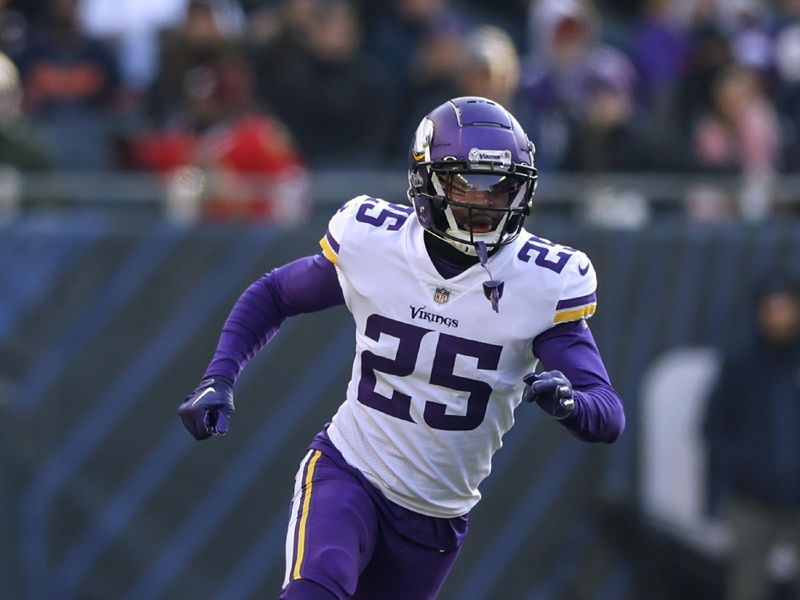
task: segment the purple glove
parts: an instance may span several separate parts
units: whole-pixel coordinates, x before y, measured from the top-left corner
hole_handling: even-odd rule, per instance
[[[571,383],[564,374],[556,370],[539,373],[531,373],[522,378],[526,385],[522,400],[529,402],[535,402],[546,412],[558,420],[566,419],[575,409],[575,400]]]
[[[203,440],[215,435],[223,435],[227,432],[230,418],[235,409],[233,399],[232,383],[225,378],[219,377],[205,378],[200,384],[184,401],[179,407],[178,414],[184,426],[197,440]]]

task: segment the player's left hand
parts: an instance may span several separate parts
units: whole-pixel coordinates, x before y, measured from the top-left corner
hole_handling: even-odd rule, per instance
[[[225,378],[214,377],[204,379],[200,384],[180,405],[178,411],[179,416],[186,429],[198,440],[203,440],[216,435],[223,435],[227,432],[230,418],[235,409],[233,399],[232,383]]]
[[[563,373],[557,370],[540,373],[531,373],[522,378],[526,385],[523,395],[523,400],[530,402],[535,402],[546,412],[555,418],[561,420],[569,416],[575,410],[575,399],[571,382]]]

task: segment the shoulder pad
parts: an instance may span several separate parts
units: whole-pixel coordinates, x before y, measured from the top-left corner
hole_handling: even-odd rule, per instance
[[[343,239],[347,225],[354,217],[358,208],[363,201],[368,198],[365,194],[354,198],[344,203],[330,219],[325,235],[320,239],[319,243],[326,258],[334,264],[338,263],[338,258],[341,240]]]
[[[387,231],[399,231],[414,209],[408,205],[394,204],[365,195],[352,199],[344,204],[331,218],[327,231],[320,241],[323,253],[334,265],[338,262],[340,247],[344,242],[347,229],[355,223],[365,226],[372,230],[379,229]]]

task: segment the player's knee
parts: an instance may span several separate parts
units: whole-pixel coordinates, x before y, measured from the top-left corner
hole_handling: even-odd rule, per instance
[[[280,600],[340,600],[337,595],[321,585],[313,581],[306,579],[297,579],[291,581],[282,591],[280,595]]]

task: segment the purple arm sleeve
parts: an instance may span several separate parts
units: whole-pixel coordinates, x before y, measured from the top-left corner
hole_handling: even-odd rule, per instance
[[[224,325],[214,356],[203,377],[220,376],[235,382],[247,362],[274,336],[283,320],[288,316],[317,311],[345,303],[334,265],[322,254],[305,257],[273,270],[249,286],[236,302]]]
[[[576,438],[589,442],[614,442],[625,428],[625,415],[621,399],[610,383],[608,375],[590,330],[585,320],[555,326],[538,336],[533,343],[533,350],[545,370],[560,370],[570,381],[575,391],[576,407],[572,414],[561,422]]]

